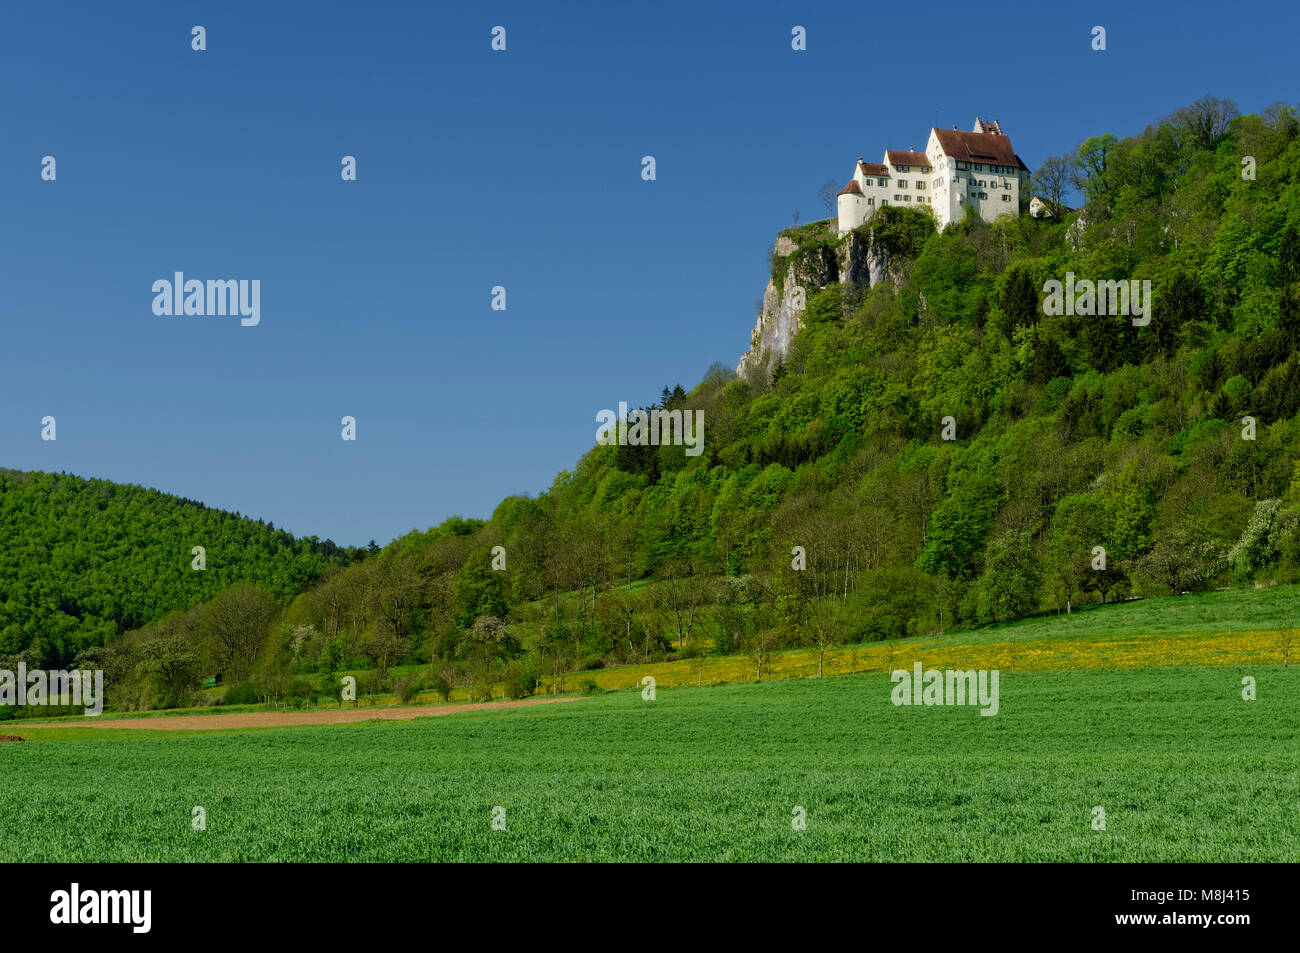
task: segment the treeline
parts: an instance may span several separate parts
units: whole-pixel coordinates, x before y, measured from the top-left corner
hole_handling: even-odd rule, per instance
[[[1099,136],[1041,170],[1036,186],[1056,215],[958,224],[937,235],[923,212],[890,207],[865,227],[882,231],[897,281],[810,289],[805,324],[785,362],[745,380],[716,364],[691,392],[665,389],[659,405],[703,411],[707,422],[704,454],[688,458],[681,447],[595,446],[539,496],[505,499],[486,522],[460,519],[398,540],[361,562],[319,566],[321,581],[306,589],[245,573],[240,583],[98,649],[124,705],[174,704],[192,697],[200,675],[221,675],[230,699],[280,700],[336,691],[340,673],[364,669],[369,689],[462,688],[479,698],[499,683],[515,695],[598,666],[712,652],[745,652],[760,678],[772,653],[795,643],[818,646],[931,633],[1128,597],[1300,580],[1300,428],[1300,120],[1289,106],[1241,117],[1224,101],[1206,99],[1127,139]],[[1088,280],[1151,280],[1154,304],[1150,325],[1135,328],[1128,317],[1044,315],[1041,288],[1071,272]],[[795,242],[824,240],[824,223],[787,232]],[[1066,211],[1071,182],[1085,203]],[[166,560],[187,559],[189,539]],[[942,439],[948,417],[956,439]]]

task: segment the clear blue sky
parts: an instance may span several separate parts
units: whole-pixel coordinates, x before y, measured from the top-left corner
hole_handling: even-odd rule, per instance
[[[884,148],[923,148],[930,125],[969,127],[976,115],[999,119],[1029,167],[1101,131],[1125,136],[1205,93],[1235,98],[1245,112],[1296,99],[1297,8],[1190,3],[984,4],[932,2],[926,5],[623,3],[67,3],[8,0],[0,11],[0,322],[0,464],[143,484],[350,545],[389,539],[456,514],[486,517],[505,494],[541,492],[592,444],[599,409],[650,403],[666,383],[691,388],[715,359],[733,366],[746,345],[766,276],[765,252],[780,227],[824,217],[815,195],[825,180],[846,181],[859,154],[876,161]],[[261,279],[261,326],[246,329],[232,318],[155,317],[151,284],[180,270],[189,277]],[[340,157],[357,156],[358,181],[340,181]],[[507,27],[507,53],[489,50],[491,27]],[[357,442],[339,439],[342,415],[358,418]],[[509,309],[490,311],[490,288],[505,285]],[[57,417],[58,441],[40,441],[40,419]],[[207,27],[207,52],[189,49],[193,25]],[[1091,51],[1091,27],[1107,27],[1108,51]],[[642,182],[640,158],[656,156],[658,181]],[[790,50],[793,25],[807,27],[808,51]],[[40,159],[56,156],[58,181],[41,181]]]

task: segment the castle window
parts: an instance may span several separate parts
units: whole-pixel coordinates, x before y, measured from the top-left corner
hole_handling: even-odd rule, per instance
[[[901,173],[905,173],[910,171],[910,167],[905,165],[896,166],[896,171]]]
[[[908,184],[906,180],[899,180],[897,184],[900,189],[904,189],[908,187]]]
[[[882,178],[877,180],[878,186],[881,187],[886,187],[888,183],[887,184],[887,179]]]
[[[957,168],[960,170],[969,170],[970,164],[966,162],[958,161],[957,164]]]
[[[1006,194],[1002,194],[1000,199],[1004,202],[1009,202],[1010,200],[1010,196]]]
[[[868,197],[867,200],[868,205],[874,205],[874,197]]]
[[[925,190],[925,181],[918,181],[916,188],[919,190]]]

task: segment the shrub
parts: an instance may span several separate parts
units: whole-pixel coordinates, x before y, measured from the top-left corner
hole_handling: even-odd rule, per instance
[[[362,671],[358,680],[358,688],[363,695],[370,698],[385,691],[389,686],[388,680],[377,669]]]
[[[411,703],[417,698],[422,689],[419,679],[413,677],[404,679],[397,683],[395,691],[400,701],[404,703]]]
[[[429,681],[429,688],[444,702],[449,701],[450,694],[453,688],[447,678],[440,674],[432,677]]]
[[[593,695],[601,693],[600,687],[594,679],[588,678],[584,678],[580,683],[581,692],[585,695]]]
[[[258,694],[250,681],[243,681],[229,687],[221,700],[220,705],[235,705],[256,704],[259,700]]]
[[[506,697],[513,699],[521,699],[530,696],[535,690],[538,683],[538,674],[533,666],[522,662],[516,662],[508,666],[504,675],[504,689]]]

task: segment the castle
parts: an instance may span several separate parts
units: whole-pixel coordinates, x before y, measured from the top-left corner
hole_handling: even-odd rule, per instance
[[[838,230],[841,235],[867,222],[879,207],[887,204],[926,205],[932,207],[939,230],[965,217],[967,208],[973,208],[983,221],[991,221],[1003,215],[1018,215],[1021,189],[1026,186],[1030,171],[1012,149],[1011,142],[996,120],[987,121],[977,118],[972,132],[931,128],[925,152],[886,150],[883,163],[868,163],[859,157],[853,177],[838,195]]]

